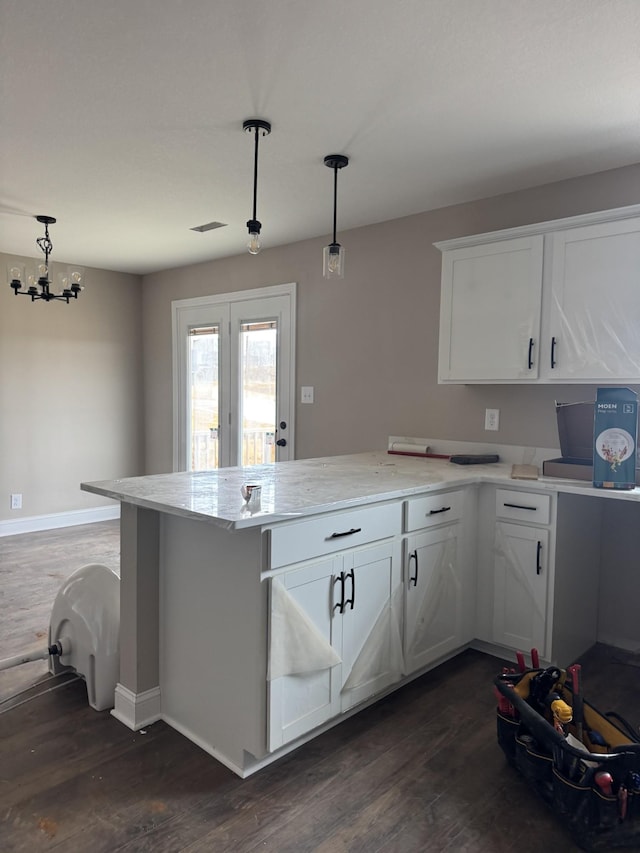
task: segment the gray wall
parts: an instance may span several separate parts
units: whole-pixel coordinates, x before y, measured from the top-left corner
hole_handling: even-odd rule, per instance
[[[9,520],[105,505],[106,500],[80,491],[79,482],[143,473],[141,299],[140,277],[88,268],[86,290],[72,304],[36,302],[15,294],[5,283],[0,290],[0,520]],[[23,510],[9,510],[11,493],[23,494]],[[0,254],[0,270],[17,257]]]
[[[640,199],[640,166],[632,166],[340,233],[339,238],[348,251],[345,281],[327,282],[321,276],[322,247],[328,239],[310,240],[262,251],[257,257],[245,255],[158,273],[143,277],[143,313],[146,473],[166,472],[172,469],[172,401],[171,300],[291,282],[298,283],[297,352],[297,400],[301,384],[315,386],[315,403],[296,406],[296,458],[303,458],[384,448],[389,434],[424,436],[548,447],[558,446],[553,400],[566,402],[595,398],[595,386],[437,386],[437,365],[441,253],[432,246],[435,241],[638,203]],[[500,408],[500,429],[496,434],[484,432],[484,408]],[[268,211],[263,212],[264,245],[268,245]],[[216,240],[214,231],[202,238]]]

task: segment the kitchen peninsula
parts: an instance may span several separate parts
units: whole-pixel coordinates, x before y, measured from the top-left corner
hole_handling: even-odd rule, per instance
[[[471,645],[500,655],[536,644],[543,660],[567,663],[596,642],[603,505],[640,501],[640,490],[605,494],[585,482],[545,479],[529,481],[511,479],[511,463],[459,466],[447,460],[372,453],[203,472],[157,475],[82,484],[82,489],[121,501],[121,566],[120,681],[116,689],[114,716],[135,730],[162,718],[241,776],[247,776],[350,714]],[[261,504],[252,510],[241,497],[242,484],[261,484]],[[567,620],[580,579],[581,611]]]

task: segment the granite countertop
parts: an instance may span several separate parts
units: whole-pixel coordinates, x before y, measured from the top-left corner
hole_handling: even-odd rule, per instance
[[[206,521],[231,529],[239,529],[400,498],[450,487],[480,482],[508,485],[512,488],[545,490],[640,500],[640,488],[629,492],[605,492],[586,482],[542,478],[536,481],[511,479],[511,464],[499,463],[463,466],[441,459],[393,455],[383,451],[301,460],[240,468],[225,468],[201,472],[183,472],[82,483],[83,490],[142,507]],[[250,511],[241,495],[241,485],[251,483],[262,486],[260,508]]]

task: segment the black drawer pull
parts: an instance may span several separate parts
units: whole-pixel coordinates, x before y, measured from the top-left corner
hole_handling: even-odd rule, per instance
[[[333,605],[332,611],[338,609],[340,614],[344,613],[345,602],[344,598],[345,592],[345,576],[344,572],[342,572],[333,578],[333,583],[334,587],[339,581],[341,585],[341,592],[340,601]]]
[[[415,575],[412,577],[410,573],[410,567],[409,570],[409,577],[408,584],[409,588],[413,583],[414,588],[417,586],[418,576],[418,554],[417,549],[409,555],[409,567],[412,559],[415,560]]]
[[[521,505],[513,503],[508,503],[506,502],[502,504],[505,507],[513,508],[532,511],[537,511],[537,506]]]
[[[333,539],[351,535],[361,532],[362,528],[351,528],[350,530],[342,532],[336,532],[330,535],[329,539]]]
[[[540,540],[537,543],[536,566],[537,575],[540,575],[542,570],[541,561],[542,544]]]
[[[355,574],[353,569],[345,574],[345,581],[350,578],[352,586],[351,598],[344,601],[344,607],[346,608],[347,605],[350,605],[350,609],[353,610],[355,602]]]
[[[530,337],[529,341],[528,352],[528,369],[531,370],[533,366],[533,361],[532,356],[534,344],[534,339]]]
[[[551,342],[551,350],[550,363],[551,369],[555,368],[557,363],[556,356],[556,348],[557,342],[555,337],[552,337]]]
[[[445,506],[440,509],[436,510],[430,510],[428,514],[428,515],[432,515],[446,512],[451,510],[451,506]]]

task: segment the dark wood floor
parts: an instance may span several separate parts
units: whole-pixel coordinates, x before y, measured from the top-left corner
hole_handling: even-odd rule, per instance
[[[365,710],[247,780],[242,780],[162,722],[134,734],[107,713],[90,709],[83,682],[71,682],[54,691],[23,702],[52,684],[42,663],[39,671],[0,681],[0,701],[27,684],[33,685],[28,692],[0,706],[0,851],[64,851],[68,853],[102,853],[108,851],[215,853],[221,851],[356,853],[444,851],[448,853],[568,853],[577,849],[556,818],[506,763],[495,739],[495,703],[490,684],[501,662],[469,650],[451,662]],[[0,539],[0,637],[4,658],[41,641],[40,632],[46,633],[51,604],[62,579],[83,563],[118,561],[117,524],[105,524]],[[640,672],[633,657],[599,645],[582,660],[585,694],[604,709],[615,708],[637,724],[640,713]]]

